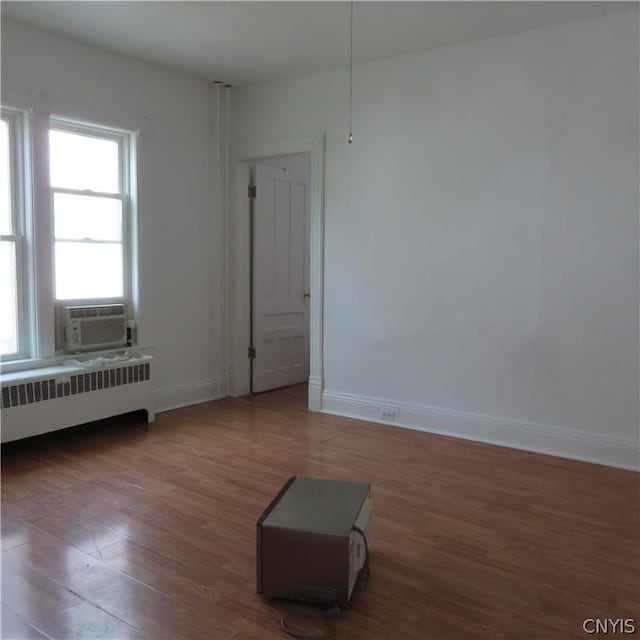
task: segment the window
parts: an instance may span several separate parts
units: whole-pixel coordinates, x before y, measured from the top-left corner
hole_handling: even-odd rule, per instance
[[[24,325],[24,285],[22,260],[24,248],[21,193],[23,184],[22,175],[19,159],[20,125],[20,114],[2,110],[0,122],[0,271],[3,275],[0,281],[0,306],[2,310],[0,317],[0,355],[5,356],[19,357],[26,352],[26,333]]]
[[[56,300],[77,300],[123,298],[125,294],[124,269],[124,212],[127,202],[123,166],[124,139],[120,136],[107,135],[85,130],[81,132],[54,123],[49,134],[49,163],[54,227],[55,283]]]
[[[129,239],[134,236],[131,193],[134,175],[132,160],[135,138],[133,133],[49,116],[38,112],[30,114],[3,108],[0,132],[0,326],[0,355],[3,361],[37,362],[54,357],[61,346],[60,307],[72,304],[124,303],[132,320],[135,263]]]

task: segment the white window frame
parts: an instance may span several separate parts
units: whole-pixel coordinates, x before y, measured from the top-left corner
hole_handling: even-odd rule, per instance
[[[16,171],[11,185],[18,193],[16,201],[20,207],[14,211],[19,223],[20,239],[19,289],[20,293],[20,353],[1,356],[3,373],[52,365],[64,359],[60,309],[65,306],[124,303],[128,318],[137,322],[139,289],[138,280],[137,188],[138,152],[136,131],[86,122],[38,110],[27,111],[2,106],[3,117],[8,114],[16,124],[14,140]],[[122,199],[122,213],[123,295],[119,297],[71,299],[57,300],[55,294],[54,254],[55,246],[53,211],[53,192],[100,196]],[[120,190],[118,194],[105,194],[84,190],[63,189],[50,185],[49,131],[53,129],[118,141]]]
[[[132,290],[131,255],[131,248],[130,244],[131,230],[130,163],[129,159],[131,146],[130,139],[132,135],[128,132],[79,122],[57,117],[50,117],[49,131],[56,130],[104,140],[110,140],[118,144],[119,182],[119,193],[106,193],[87,190],[54,187],[49,183],[51,216],[53,216],[53,202],[55,193],[88,196],[109,199],[120,200],[122,204],[122,227],[121,231],[123,263],[123,295],[116,297],[101,297],[74,299],[55,299],[58,307],[74,305],[88,305],[118,303],[123,303],[128,306]],[[55,235],[52,243],[55,250]]]
[[[26,154],[26,115],[23,111],[2,107],[0,111],[2,120],[7,121],[9,132],[9,156],[12,233],[0,236],[1,240],[13,243],[15,248],[15,259],[17,302],[17,349],[15,353],[1,354],[2,361],[24,360],[31,355],[32,333],[29,320],[30,314],[29,304],[28,267],[29,247],[25,212],[27,195],[25,162]]]

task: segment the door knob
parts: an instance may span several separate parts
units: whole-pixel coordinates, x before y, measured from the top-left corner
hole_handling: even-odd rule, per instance
[[[304,294],[304,300],[307,301],[310,299],[311,295],[309,291],[305,291]]]

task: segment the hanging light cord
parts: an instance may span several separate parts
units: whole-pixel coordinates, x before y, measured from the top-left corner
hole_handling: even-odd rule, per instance
[[[349,74],[349,132],[348,141],[350,145],[353,141],[352,128],[352,91],[353,59],[353,22],[354,4],[354,0],[350,0],[350,51]]]

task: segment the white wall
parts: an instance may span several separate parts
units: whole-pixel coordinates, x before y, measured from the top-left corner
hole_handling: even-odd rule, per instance
[[[234,94],[233,143],[244,146],[327,132],[325,211],[325,411],[378,419],[387,405],[398,408],[397,424],[633,468],[638,460],[638,15],[634,12],[356,66],[354,77],[354,145],[347,145],[347,78],[346,69],[238,89]]]
[[[211,153],[211,134],[215,105],[206,82],[175,73],[22,25],[2,20],[2,103],[10,106],[27,108],[35,104],[49,108],[53,113],[92,122],[140,130],[139,202],[141,342],[156,347],[155,379],[158,410],[174,405],[212,398],[226,385],[220,381],[219,342],[220,286],[215,274],[221,273],[217,245],[219,219],[210,192],[215,154]]]

